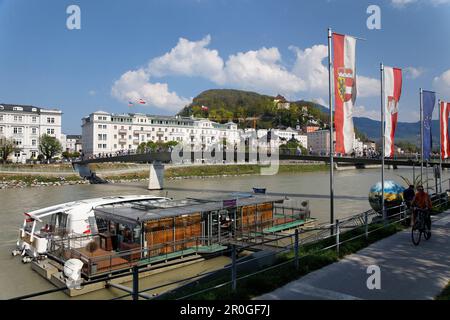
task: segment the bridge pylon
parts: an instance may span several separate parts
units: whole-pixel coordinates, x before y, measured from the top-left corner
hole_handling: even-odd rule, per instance
[[[150,166],[148,190],[159,190],[163,189],[164,183],[164,164],[158,161],[156,161],[152,163],[151,162]]]

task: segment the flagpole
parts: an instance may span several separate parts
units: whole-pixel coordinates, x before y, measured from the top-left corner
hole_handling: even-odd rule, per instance
[[[385,115],[384,98],[384,67],[383,63],[380,63],[380,67],[381,89],[381,130],[382,150],[382,154],[381,152],[382,157],[381,161],[382,165],[381,174],[381,206],[383,221],[386,222],[386,218],[385,202],[384,181],[385,159],[385,123],[384,119]]]
[[[439,137],[440,141],[439,160],[439,175],[440,189],[440,193],[442,193],[442,118],[441,101],[442,100],[438,99],[439,121],[440,130]],[[436,193],[438,192],[436,189]]]
[[[331,53],[332,32],[331,28],[328,28],[328,62],[329,84],[329,118],[330,136],[329,140],[330,146],[330,202],[330,224],[333,225],[334,223],[334,161],[333,157],[334,153],[334,148],[333,125],[333,117],[332,94],[332,78],[331,68],[332,64]],[[331,228],[331,232],[333,235],[333,228]]]
[[[420,133],[421,139],[421,168],[420,172],[421,172],[420,180],[421,182],[420,183],[423,187],[423,170],[424,152],[423,148],[424,146],[424,142],[423,137],[424,139],[423,133],[424,135],[423,128],[423,90],[424,89],[420,88],[420,121],[421,129]]]

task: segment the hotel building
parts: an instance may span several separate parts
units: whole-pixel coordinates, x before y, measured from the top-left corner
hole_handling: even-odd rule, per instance
[[[238,142],[240,138],[239,131],[236,124],[232,122],[221,124],[205,119],[200,119],[191,117],[147,115],[139,113],[115,114],[102,111],[97,111],[82,119],[82,149],[85,156],[114,153],[118,151],[134,150],[138,147],[140,143],[149,141],[158,142],[164,142],[175,141],[181,143],[190,143],[198,146],[219,143],[225,139],[230,143]]]
[[[0,136],[8,139],[12,139],[17,146],[17,150],[11,157],[14,162],[24,162],[28,159],[32,158],[36,159],[39,154],[39,137],[45,133],[56,138],[61,141],[62,134],[61,131],[61,119],[62,113],[60,110],[39,108],[34,106],[9,104],[0,104]]]

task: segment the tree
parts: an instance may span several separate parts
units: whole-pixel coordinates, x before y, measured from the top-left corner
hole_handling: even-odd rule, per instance
[[[141,142],[137,148],[137,153],[145,153],[147,148],[147,146],[146,142]]]
[[[44,155],[47,161],[53,158],[54,156],[62,151],[62,146],[58,139],[49,135],[45,134],[43,134],[40,138],[39,149],[40,153]]]
[[[0,154],[2,161],[2,162],[6,162],[10,154],[18,150],[18,149],[16,145],[12,139],[8,139],[4,137],[0,137]]]
[[[288,153],[296,152],[298,148],[299,149],[301,150],[301,154],[303,155],[307,155],[308,154],[307,149],[300,144],[296,139],[292,138],[284,144],[280,145],[280,147],[279,148],[281,153],[285,153],[290,154]]]

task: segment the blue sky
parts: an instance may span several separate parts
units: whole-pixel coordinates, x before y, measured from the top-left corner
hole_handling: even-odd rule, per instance
[[[153,114],[173,114],[203,90],[214,88],[233,88],[250,90],[266,94],[283,94],[291,99],[315,99],[320,102],[327,101],[326,42],[326,29],[330,25],[335,31],[368,39],[357,43],[357,71],[359,78],[359,95],[357,99],[356,115],[377,118],[379,113],[379,63],[405,68],[404,81],[399,114],[400,121],[414,121],[418,119],[418,87],[439,91],[442,99],[450,99],[450,0],[307,0],[303,1],[245,0],[206,0],[124,1],[106,0],[72,1],[58,0],[0,0],[0,102],[59,108],[63,110],[63,131],[69,134],[80,133],[81,117],[99,109],[112,112],[141,112]],[[81,7],[81,30],[67,30],[66,25],[66,9],[71,3]],[[367,8],[371,3],[381,7],[381,30],[370,30],[366,28]],[[136,100],[140,98],[146,99],[147,105],[128,107],[128,100]]]

